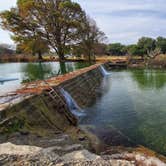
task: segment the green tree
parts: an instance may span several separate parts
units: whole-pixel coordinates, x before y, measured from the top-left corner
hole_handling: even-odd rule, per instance
[[[156,44],[157,48],[158,48],[162,51],[160,52],[164,54],[166,53],[166,38],[162,37],[158,37],[156,40]]]
[[[129,55],[138,56],[143,56],[144,54],[143,50],[138,46],[138,45],[135,44],[127,46],[128,53]]]
[[[142,57],[143,56],[148,54],[148,52],[154,51],[156,47],[156,43],[155,39],[154,39],[147,37],[143,37],[139,39],[137,44],[138,48],[142,49],[141,50],[140,53],[142,53]]]
[[[13,35],[13,39],[17,44],[17,50],[16,48],[17,53],[21,53],[23,52],[29,54],[31,54],[35,56],[37,53],[38,55],[38,59],[41,60],[43,59],[42,56],[43,53],[45,53],[49,52],[49,47],[46,41],[44,40],[40,37],[29,38],[25,38],[22,40],[20,40],[20,36],[18,39],[18,37],[14,37]]]
[[[125,46],[120,43],[111,43],[113,44],[109,44],[107,49],[110,55],[117,55],[115,56],[125,55],[127,53],[126,46]]]
[[[54,49],[58,56],[63,61],[65,57],[64,56],[66,48],[70,45],[79,41],[79,32],[81,24],[85,17],[85,14],[78,3],[73,2],[70,0],[17,0],[17,8],[11,8],[10,10],[2,12],[0,15],[2,22],[1,24],[3,28],[13,32],[14,36],[19,38],[19,40],[23,40],[20,43],[26,43],[25,40],[30,39],[30,43],[33,42],[38,43],[38,40],[33,40],[40,36],[40,42],[46,42],[50,49]]]

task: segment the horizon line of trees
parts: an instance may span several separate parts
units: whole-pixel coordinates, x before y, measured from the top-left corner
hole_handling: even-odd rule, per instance
[[[138,56],[145,57],[145,56],[152,57],[152,58],[160,54],[166,54],[166,38],[160,36],[156,38],[156,39],[148,37],[142,37],[138,40],[137,44],[125,45],[124,45],[120,43],[115,43],[109,44],[105,46],[105,51],[107,55],[125,56],[126,55]]]
[[[112,44],[99,43],[93,44],[93,55],[98,55],[118,56],[123,56],[128,55],[135,56],[139,56],[143,57],[148,56],[153,58],[154,57],[160,54],[166,54],[166,38],[160,36],[155,39],[148,37],[143,37],[138,40],[137,44],[134,44],[126,45],[119,43],[110,43]],[[19,49],[19,45],[17,45],[16,50],[14,50],[12,45],[4,44],[0,44],[0,55],[6,54],[10,55],[17,54],[21,54],[25,52]],[[66,50],[66,54],[69,54],[80,57],[82,54],[86,54],[87,51],[88,53],[88,47],[89,45],[87,43],[87,49],[86,49],[80,45],[76,44],[78,45],[73,45],[68,49],[68,53]],[[91,55],[89,54],[90,58],[89,56],[88,58],[92,59]]]

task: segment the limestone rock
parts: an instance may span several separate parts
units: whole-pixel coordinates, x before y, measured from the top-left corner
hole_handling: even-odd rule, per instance
[[[98,156],[94,154],[93,154],[86,150],[82,150],[80,151],[75,151],[71,153],[69,153],[63,156],[62,159],[64,162],[77,161],[91,161],[96,160],[102,158]]]
[[[32,146],[27,146],[15,145],[10,143],[0,144],[0,165],[5,166],[14,166],[18,165],[31,166],[35,165],[46,166],[166,166],[166,164],[158,159],[154,157],[147,156],[139,153],[130,153],[126,152],[112,155],[102,155],[100,156],[92,153],[87,150],[83,149],[82,145],[76,144],[60,146],[54,146],[47,148],[43,148]]]
[[[38,153],[42,148],[33,146],[19,145],[15,145],[11,143],[3,143],[5,144],[1,144],[0,147],[0,155],[6,154],[7,155],[26,155]]]

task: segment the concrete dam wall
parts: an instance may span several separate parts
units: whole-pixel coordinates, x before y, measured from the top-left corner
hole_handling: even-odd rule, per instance
[[[7,108],[0,112],[0,141],[3,142],[3,139],[7,138],[3,136],[10,135],[16,132],[20,132],[25,135],[29,133],[41,136],[50,135],[48,134],[63,132],[72,126],[77,126],[77,118],[73,114],[70,109],[68,104],[64,96],[61,92],[64,91],[71,95],[73,99],[78,105],[79,107],[83,108],[91,104],[95,100],[96,96],[96,89],[100,86],[103,76],[102,71],[101,73],[100,65],[95,65],[92,67],[88,67],[88,68],[77,71],[73,74],[69,74],[67,80],[63,81],[59,84],[54,86],[51,85],[51,89],[44,89],[40,94],[36,94],[29,98],[19,103]]]

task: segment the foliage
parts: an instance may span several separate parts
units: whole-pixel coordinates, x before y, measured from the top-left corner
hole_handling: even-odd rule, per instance
[[[85,17],[84,23],[81,29],[80,38],[81,39],[79,43],[77,45],[73,45],[73,50],[77,52],[74,53],[83,54],[86,58],[87,56],[88,61],[95,60],[95,54],[96,46],[100,44],[106,40],[106,36],[105,36],[104,32],[101,31],[97,26],[95,21],[91,18],[87,16]],[[94,59],[91,58],[93,57]]]
[[[107,45],[103,43],[97,43],[94,47],[94,51],[95,55],[106,55],[107,51]]]
[[[142,51],[140,51],[142,54],[142,56],[147,54],[149,52],[155,50],[156,46],[156,41],[154,39],[146,37],[143,37],[139,39],[137,45],[140,49]]]
[[[135,44],[136,45],[129,45],[127,48],[129,55],[137,56],[138,55],[142,56],[144,54],[142,50],[139,46]]]
[[[125,46],[119,43],[112,43],[114,44],[109,44],[107,49],[109,54],[112,55],[117,55],[118,56],[127,54],[126,53]]]
[[[70,0],[28,0],[30,1],[22,0],[17,0],[17,7],[1,13],[0,17],[2,20],[2,27],[14,33],[14,39],[22,46],[23,46],[25,50],[29,50],[29,49],[33,50],[34,46],[39,48],[36,49],[41,51],[38,52],[43,52],[43,49],[47,51],[48,45],[50,49],[54,49],[59,56],[60,60],[63,60],[66,48],[73,43],[77,43],[79,40],[79,32],[82,21],[84,20],[85,14],[78,3],[73,2]],[[29,48],[25,48],[25,44],[27,47]],[[47,48],[43,48],[44,45]],[[37,45],[41,42],[42,44]]]
[[[47,53],[49,50],[49,46],[48,48],[47,42],[40,37],[30,38],[32,39],[24,38],[21,42],[19,37],[18,39],[15,35],[15,38],[13,35],[13,40],[17,41],[18,44],[17,45],[16,52],[19,53],[25,53],[29,54],[36,55],[36,53],[38,54],[38,58],[41,59],[42,59],[42,55],[43,53]]]
[[[156,39],[151,38],[147,37],[143,37],[138,40],[137,44],[127,45],[128,46],[123,45],[120,43],[115,43],[107,45],[107,51],[109,55],[117,55],[115,56],[130,54],[128,55],[139,56],[146,58],[154,58],[160,54],[162,53],[165,54],[166,52],[166,38],[160,37],[159,37]]]
[[[158,37],[156,40],[156,44],[157,48],[160,48],[161,49],[161,53],[165,54],[166,52],[166,38],[162,37]]]

